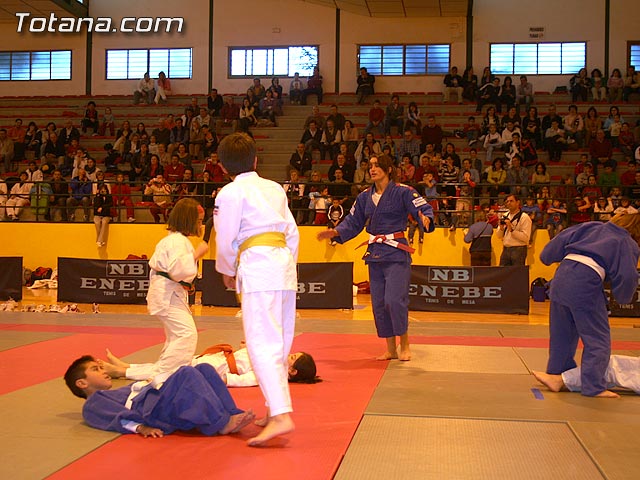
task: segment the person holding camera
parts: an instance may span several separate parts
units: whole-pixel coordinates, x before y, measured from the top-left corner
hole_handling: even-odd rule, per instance
[[[501,218],[499,227],[497,231],[498,238],[502,239],[504,248],[500,258],[500,266],[506,266],[525,265],[529,241],[531,234],[532,223],[530,217],[522,212],[520,199],[515,194],[509,194],[505,200],[505,206],[509,211]]]
[[[154,219],[155,223],[159,223],[160,219],[160,215],[161,213],[165,222],[168,216],[168,213],[172,205],[172,199],[171,194],[172,190],[171,185],[165,182],[163,175],[156,175],[156,177],[152,178],[146,186],[143,195],[152,196],[153,200],[153,204],[150,208],[150,211]]]

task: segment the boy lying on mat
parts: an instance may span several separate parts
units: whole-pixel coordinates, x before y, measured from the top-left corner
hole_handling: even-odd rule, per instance
[[[208,348],[201,354],[193,358],[191,366],[207,364],[213,367],[228,387],[245,387],[259,385],[251,364],[247,350],[242,341],[240,349],[234,351],[229,344],[219,344]],[[149,363],[143,364],[131,364],[123,361],[107,350],[107,361],[99,360],[107,373],[113,378],[125,377],[132,380],[143,380],[149,378],[153,364]],[[316,366],[312,356],[303,352],[296,352],[288,355],[288,380],[292,383],[316,383],[322,380],[316,375]]]
[[[182,366],[166,379],[161,386],[148,381],[140,381],[127,386],[111,390],[113,380],[93,356],[85,355],[72,363],[65,374],[65,382],[74,395],[86,399],[82,413],[87,424],[94,428],[122,433],[136,433],[146,437],[160,437],[178,430],[186,431],[196,429],[206,435],[224,435],[237,432],[255,420],[252,410],[244,411],[237,408],[223,381],[210,365]]]

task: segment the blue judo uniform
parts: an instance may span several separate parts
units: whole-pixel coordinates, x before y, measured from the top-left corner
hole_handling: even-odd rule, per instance
[[[408,330],[408,315],[411,254],[406,251],[385,243],[370,243],[363,258],[369,269],[371,297],[374,316],[378,337],[385,338],[403,335]],[[401,184],[389,182],[377,205],[373,201],[372,196],[375,191],[374,186],[359,194],[348,215],[336,228],[340,236],[333,238],[339,243],[343,243],[357,236],[365,227],[370,236],[398,234],[394,241],[408,246],[406,237],[398,235],[405,231],[409,213],[420,222],[418,212],[430,218],[429,234],[434,228],[432,206],[411,187]]]
[[[612,223],[587,222],[565,230],[553,238],[543,249],[540,258],[545,265],[560,262],[550,288],[550,341],[547,374],[558,374],[576,367],[574,358],[579,338],[584,344],[581,373],[582,395],[594,396],[606,390],[605,374],[611,350],[610,331],[603,280],[593,267],[583,262],[564,258],[572,254],[591,258],[602,270],[605,276],[604,281],[610,282],[614,298],[620,303],[630,303],[638,285],[637,265],[640,252],[638,245],[626,230]]]
[[[224,383],[212,366],[207,364],[201,364],[194,367],[188,366],[181,367],[166,380],[159,390],[150,386],[144,387],[133,400],[131,410],[124,407],[131,390],[131,385],[113,390],[98,391],[89,397],[83,407],[83,417],[87,424],[95,428],[123,433],[132,433],[123,426],[125,422],[133,422],[160,429],[166,434],[179,430],[186,431],[196,429],[206,435],[215,435],[229,422],[230,416],[242,413],[236,406]]]

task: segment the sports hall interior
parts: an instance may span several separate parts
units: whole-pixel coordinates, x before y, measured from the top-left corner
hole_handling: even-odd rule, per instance
[[[205,437],[189,431],[154,440],[91,429],[81,420],[82,401],[69,393],[61,378],[70,361],[84,354],[104,355],[106,347],[130,362],[154,361],[164,341],[161,325],[140,305],[100,304],[97,315],[88,304],[79,305],[80,313],[22,312],[24,306],[59,304],[55,290],[25,290],[15,311],[0,311],[0,410],[7,412],[0,436],[0,477],[10,479],[141,478],[212,478],[227,474],[239,478],[284,479],[302,477],[312,479],[631,479],[640,478],[638,427],[640,423],[640,399],[630,391],[615,400],[586,398],[576,393],[551,393],[535,380],[530,371],[544,370],[547,358],[549,302],[531,302],[528,315],[411,311],[409,328],[413,357],[410,362],[374,361],[385,345],[375,334],[370,298],[365,293],[354,296],[354,309],[299,309],[293,348],[313,354],[323,383],[291,386],[297,431],[260,449],[244,445],[258,427],[224,437]],[[524,2],[489,0],[279,0],[89,1],[84,15],[71,0],[4,0],[0,6],[0,51],[72,50],[71,80],[39,81],[0,81],[0,128],[11,128],[15,119],[62,125],[69,117],[78,123],[88,100],[95,100],[100,111],[109,105],[118,121],[154,125],[168,113],[180,114],[196,95],[202,103],[211,88],[240,100],[252,78],[232,78],[229,71],[230,47],[317,45],[324,92],[320,113],[326,116],[332,103],[362,131],[374,97],[386,105],[392,93],[398,93],[404,106],[415,100],[424,116],[432,113],[445,130],[458,129],[475,110],[475,103],[442,103],[442,75],[376,76],[376,94],[360,106],[356,101],[357,52],[360,45],[450,44],[450,66],[473,66],[478,75],[489,62],[492,43],[586,42],[586,68],[608,72],[628,66],[630,45],[639,43],[640,10],[635,0],[581,0]],[[155,245],[166,233],[164,226],[153,223],[146,208],[136,208],[136,223],[116,222],[110,226],[107,248],[96,248],[93,224],[38,221],[27,212],[20,222],[0,222],[0,257],[22,257],[24,267],[55,266],[59,257],[111,260],[152,253]],[[139,79],[107,80],[106,53],[107,49],[192,48],[192,78],[171,80],[174,93],[163,105],[133,106],[132,94]],[[96,18],[182,17],[185,27],[181,33],[16,33],[16,11],[41,16],[89,16]],[[316,99],[312,96],[307,106],[285,104],[277,126],[252,129],[258,148],[258,171],[267,178],[284,182],[288,159],[303,131],[302,125]],[[243,337],[237,308],[203,306],[198,296],[192,310],[199,330],[199,350],[218,343],[239,344]],[[436,228],[413,255],[414,265],[469,266],[470,260],[463,229]],[[364,236],[334,247],[314,239],[319,227],[301,226],[300,262],[354,262],[354,283],[368,279],[358,246]],[[570,75],[529,75],[541,115],[553,102],[563,116],[572,100],[568,93],[554,93],[557,86],[568,86]],[[630,317],[611,317],[613,353],[640,355],[640,321]],[[541,264],[539,255],[549,236],[540,228],[528,253],[529,278],[552,278],[556,267]],[[261,411],[264,402],[258,388],[238,388],[231,392],[239,407]],[[554,181],[572,171],[581,151],[570,151],[548,168]],[[83,143],[100,164],[108,137],[82,137]],[[630,124],[640,119],[638,97],[616,105]],[[610,103],[578,102],[582,115],[590,105],[605,115]],[[448,137],[463,158],[470,148],[464,140]],[[503,246],[494,235],[494,266]],[[215,232],[210,243],[210,259],[215,257]],[[320,162],[317,167],[325,174],[331,163]],[[286,94],[290,79],[280,78]],[[623,158],[616,152],[620,171]]]

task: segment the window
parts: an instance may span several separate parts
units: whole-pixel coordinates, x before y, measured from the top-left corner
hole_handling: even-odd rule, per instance
[[[164,71],[168,78],[172,79],[181,78],[192,78],[192,48],[182,49],[147,49],[113,50],[106,50],[106,80],[140,79],[148,71],[153,79],[160,71]]]
[[[229,77],[279,76],[293,77],[296,72],[303,76],[312,76],[314,67],[318,64],[318,46],[285,46],[281,47],[229,47]]]
[[[554,75],[561,74],[574,74],[586,66],[586,42],[577,42],[573,43],[540,43],[518,44],[491,44],[490,53],[490,66],[493,74],[528,74],[537,75],[550,74]]]
[[[628,42],[628,66],[634,66],[636,71],[640,71],[640,41],[634,41],[632,42]],[[624,76],[624,69],[622,69]]]
[[[438,75],[448,73],[450,62],[450,45],[359,45],[358,50],[358,62],[359,68],[365,67],[373,75]]]
[[[71,50],[66,51],[0,52],[0,81],[19,80],[71,80]]]

